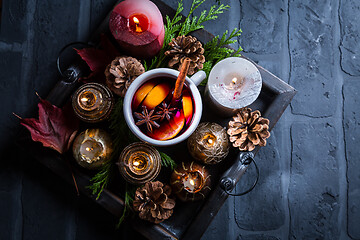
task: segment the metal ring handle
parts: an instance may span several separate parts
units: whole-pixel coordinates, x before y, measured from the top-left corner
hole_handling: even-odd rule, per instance
[[[259,179],[259,175],[260,175],[259,169],[254,159],[253,160],[254,155],[252,153],[248,152],[241,154],[240,157],[240,161],[241,161],[243,165],[247,165],[251,164],[251,161],[254,164],[256,171],[257,176],[255,181],[251,187],[247,190],[243,192],[239,193],[231,193],[231,192],[235,187],[235,180],[232,179],[228,177],[225,177],[221,179],[220,184],[221,188],[229,195],[234,196],[241,196],[246,194],[253,190],[254,188],[257,184]]]
[[[58,72],[59,72],[61,76],[66,77],[61,69],[60,62],[60,58],[64,51],[68,48],[73,45],[81,44],[88,47],[92,47],[92,45],[88,43],[84,42],[83,42],[77,41],[79,42],[72,42],[66,45],[60,50],[56,61]]]

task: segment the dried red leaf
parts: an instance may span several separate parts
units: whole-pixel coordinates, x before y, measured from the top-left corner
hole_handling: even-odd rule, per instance
[[[68,107],[60,108],[56,107],[46,100],[40,99],[40,102],[38,103],[39,113],[39,119],[31,118],[25,118],[21,119],[20,123],[24,126],[30,131],[31,135],[33,141],[37,141],[42,143],[44,147],[48,147],[53,149],[57,151],[61,154],[65,152],[69,149],[74,138],[78,130],[79,122],[72,112]]]
[[[80,56],[87,64],[92,72],[89,76],[83,78],[82,80],[88,81],[89,80],[100,82],[105,80],[104,72],[107,65],[114,59],[121,54],[118,51],[106,36],[106,35],[102,34],[100,42],[100,48],[96,48],[92,47],[91,48],[75,49]]]
[[[86,48],[77,50],[76,51],[87,64],[91,70],[91,71],[96,72],[102,70],[104,67],[104,62],[108,62],[110,60],[111,63],[110,57],[109,59],[109,57],[104,50],[93,48]]]

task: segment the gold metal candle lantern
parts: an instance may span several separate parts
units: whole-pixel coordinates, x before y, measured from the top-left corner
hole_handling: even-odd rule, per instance
[[[206,122],[200,124],[195,131],[189,138],[187,143],[188,149],[193,158],[205,164],[215,164],[220,162],[228,156],[230,146],[228,137],[225,129],[217,123],[212,123]]]
[[[103,130],[99,129],[87,129],[87,130],[79,134],[74,141],[73,146],[73,155],[77,163],[81,166],[88,169],[97,169],[104,165],[110,158],[113,150],[111,138],[109,134]]]
[[[99,122],[106,119],[110,114],[114,104],[113,95],[111,91],[105,86],[101,84],[95,83],[89,83],[83,85],[73,94],[72,99],[72,104],[75,114],[82,120],[86,122],[93,123]]]
[[[174,192],[180,200],[185,202],[188,201],[195,201],[199,200],[204,199],[210,190],[211,190],[210,185],[210,176],[205,166],[195,163],[196,162],[186,163],[182,162],[174,171],[171,176],[170,182]]]
[[[120,155],[118,164],[120,173],[125,180],[133,184],[139,185],[154,180],[158,175],[161,169],[161,157],[158,151],[154,148],[147,144],[138,142],[131,144],[124,149]]]

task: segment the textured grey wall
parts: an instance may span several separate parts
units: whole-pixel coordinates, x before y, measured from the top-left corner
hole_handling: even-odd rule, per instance
[[[204,239],[360,239],[360,148],[356,145],[359,141],[360,109],[359,101],[360,87],[360,0],[221,0],[232,8],[218,20],[207,24],[206,29],[215,34],[222,34],[223,30],[241,27],[243,31],[240,41],[246,55],[295,87],[299,92],[276,126],[267,146],[261,150],[256,158],[261,171],[261,177],[258,186],[245,197],[229,198],[205,234]],[[0,239],[107,239],[130,238],[134,232],[124,230],[114,231],[113,226],[117,220],[83,196],[77,199],[72,188],[28,156],[24,155],[12,142],[20,128],[17,121],[10,113],[15,112],[22,116],[32,116],[36,111],[37,98],[33,92],[38,91],[43,97],[47,94],[58,78],[55,66],[55,59],[60,48],[69,42],[86,40],[113,5],[115,0],[48,1],[32,0],[3,0],[0,33],[0,100],[3,112],[0,116],[1,135],[0,142],[2,164],[0,168]],[[254,173],[250,168],[238,185],[238,192],[251,182]],[[166,1],[175,9],[177,0]],[[214,1],[208,0],[204,8],[208,8]],[[190,0],[185,0],[186,10],[190,5]]]

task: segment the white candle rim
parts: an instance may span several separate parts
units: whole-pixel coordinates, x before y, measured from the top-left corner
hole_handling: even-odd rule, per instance
[[[261,91],[262,85],[262,80],[261,75],[257,67],[253,63],[248,60],[244,58],[238,57],[230,57],[220,61],[214,66],[209,75],[207,87],[211,100],[216,102],[218,106],[219,105],[228,109],[239,109],[247,106],[253,103],[258,97]],[[219,94],[214,91],[221,78],[225,76],[222,71],[227,68],[229,68],[229,64],[236,64],[236,68],[234,68],[236,74],[241,74],[241,71],[245,71],[249,72],[243,76],[244,80],[253,80],[253,89],[254,94],[249,94],[249,92],[245,91],[248,87],[239,93],[239,95],[237,99],[230,101],[227,98],[228,103],[224,100],[219,98]]]

